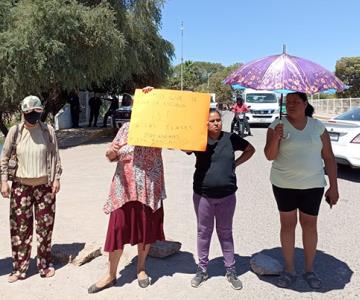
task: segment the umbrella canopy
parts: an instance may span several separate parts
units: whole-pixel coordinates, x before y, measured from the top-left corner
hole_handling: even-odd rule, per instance
[[[294,56],[288,55],[284,50],[283,54],[270,56],[253,61],[242,66],[224,80],[224,84],[235,85],[239,85],[243,87],[252,88],[258,90],[271,90],[283,93],[296,91],[311,94],[317,93],[323,91],[332,90],[343,91],[347,86],[342,82],[331,72],[319,65],[308,60]]]

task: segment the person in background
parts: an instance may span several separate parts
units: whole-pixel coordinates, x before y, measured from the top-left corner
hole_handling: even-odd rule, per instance
[[[289,288],[296,281],[296,273],[294,263],[295,239],[295,230],[299,218],[302,230],[305,270],[303,277],[310,287],[316,289],[321,287],[321,280],[313,270],[313,264],[316,252],[318,236],[317,229],[317,222],[320,204],[323,196],[326,183],[324,175],[324,167],[329,180],[329,187],[325,193],[331,207],[336,204],[339,197],[337,179],[337,168],[330,141],[329,135],[321,121],[311,118],[315,109],[308,103],[307,94],[297,92],[288,94],[286,100],[287,115],[281,120],[275,120],[269,127],[264,151],[267,159],[273,161],[270,176],[271,181],[280,216],[281,227],[280,232],[280,238],[285,264],[285,270],[277,281],[278,287]]]
[[[74,89],[70,92],[69,96],[69,100],[68,101],[70,105],[71,116],[72,122],[72,128],[80,128],[79,123],[80,107],[80,103],[78,94],[76,90]]]
[[[238,290],[242,288],[242,284],[236,273],[235,265],[233,235],[232,234],[232,225],[236,202],[237,179],[236,178],[235,169],[251,158],[255,151],[254,147],[247,141],[235,134],[222,131],[222,119],[219,111],[215,110],[210,110],[208,122],[208,142],[205,152],[194,152],[196,159],[193,187],[193,199],[194,207],[197,218],[197,247],[199,263],[196,274],[191,281],[192,287],[199,287],[208,277],[207,269],[210,243],[215,221],[216,221],[216,229],[223,253],[227,279],[230,283],[232,288]],[[234,153],[238,151],[242,151],[241,155],[236,158]]]
[[[9,283],[25,278],[29,266],[33,233],[33,211],[35,211],[36,234],[38,243],[37,252],[37,266],[41,277],[54,277],[55,271],[51,261],[51,243],[55,214],[56,195],[60,188],[60,178],[62,171],[57,142],[54,129],[49,125],[41,122],[40,118],[43,111],[43,107],[39,98],[35,96],[29,96],[23,99],[21,106],[24,121],[11,127],[5,141],[1,156],[1,193],[4,198],[10,198],[10,230],[13,266],[13,270],[7,279]],[[17,165],[15,176],[10,189],[9,182],[9,161],[12,156],[14,144],[16,149]]]
[[[94,121],[93,126],[93,127],[97,127],[97,122],[99,115],[100,109],[102,102],[98,94],[99,93],[95,93],[93,97],[91,97],[89,101],[90,113],[89,123],[88,127],[91,127],[93,121]]]
[[[237,117],[238,118],[240,113],[245,113],[250,111],[246,104],[245,104],[243,99],[240,95],[236,97],[236,103],[232,106],[231,110],[234,114],[234,116],[231,125],[231,132],[233,132],[234,126],[237,121]],[[248,123],[246,121],[248,135],[251,135],[250,127]]]
[[[106,157],[112,162],[117,162],[115,173],[113,177],[107,202],[104,207],[104,212],[110,215],[104,251],[109,252],[109,261],[107,273],[88,289],[88,293],[97,293],[116,284],[117,267],[126,244],[137,245],[138,254],[137,265],[137,273],[138,283],[141,288],[149,287],[151,281],[146,269],[146,259],[150,248],[150,244],[158,240],[164,240],[163,223],[164,216],[163,201],[166,197],[162,156],[160,148],[127,145],[129,126],[127,121],[119,130],[115,138],[106,153]],[[149,87],[142,89],[145,93],[150,91],[154,88]]]
[[[115,94],[113,93],[111,96],[110,100],[111,102],[108,111],[105,113],[103,121],[103,128],[105,128],[107,127],[107,123],[108,117],[113,115],[113,114],[119,107],[119,101]],[[106,100],[108,100],[107,98]]]

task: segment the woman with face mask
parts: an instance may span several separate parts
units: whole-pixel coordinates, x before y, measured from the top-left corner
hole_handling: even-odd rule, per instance
[[[22,102],[21,106],[24,121],[11,127],[5,140],[1,158],[1,193],[4,198],[10,198],[10,228],[13,264],[13,270],[7,279],[9,283],[25,278],[29,265],[33,231],[33,211],[35,212],[36,228],[36,234],[38,243],[37,252],[37,266],[41,277],[52,277],[55,273],[51,260],[51,240],[55,215],[55,196],[60,188],[61,163],[54,129],[49,125],[42,123],[40,119],[43,109],[40,99],[35,96],[28,96]],[[12,180],[11,190],[7,181]],[[10,165],[16,160],[16,168]],[[13,175],[10,179],[10,171],[14,170]]]

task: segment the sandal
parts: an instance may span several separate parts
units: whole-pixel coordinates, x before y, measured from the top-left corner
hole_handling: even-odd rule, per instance
[[[287,288],[291,286],[296,280],[296,274],[293,274],[285,271],[281,273],[279,278],[278,279],[276,283],[277,286],[283,288]]]
[[[145,288],[149,286],[151,283],[151,279],[152,278],[148,277],[144,279],[138,279],[138,284],[141,288]]]
[[[49,278],[54,276],[55,275],[55,271],[54,267],[49,267],[47,268],[41,271],[43,272],[40,273],[40,277],[45,278]]]
[[[142,288],[147,288],[151,283],[151,279],[146,273],[145,271],[145,273],[146,277],[141,279],[139,277],[140,272],[137,277],[138,281],[138,285]]]
[[[321,281],[318,277],[314,272],[305,272],[303,275],[303,279],[307,282],[311,289],[317,289],[321,288]]]
[[[13,272],[9,274],[8,279],[8,283],[13,283],[19,280],[24,280],[26,278],[26,274],[22,273],[20,274],[17,272]]]

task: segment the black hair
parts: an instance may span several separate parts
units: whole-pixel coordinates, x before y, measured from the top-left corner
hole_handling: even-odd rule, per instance
[[[244,100],[242,96],[241,95],[237,95],[239,96],[236,96],[236,101],[238,102],[239,101],[244,102]]]
[[[306,93],[298,92],[293,92],[295,93],[290,93],[287,95],[297,95],[303,102],[307,102],[307,106],[305,110],[305,116],[312,117],[314,113],[314,107],[308,102],[308,98]]]
[[[218,109],[214,108],[210,108],[209,113],[209,114],[212,113],[217,113],[220,117],[221,118],[222,118],[222,114],[221,113]]]

